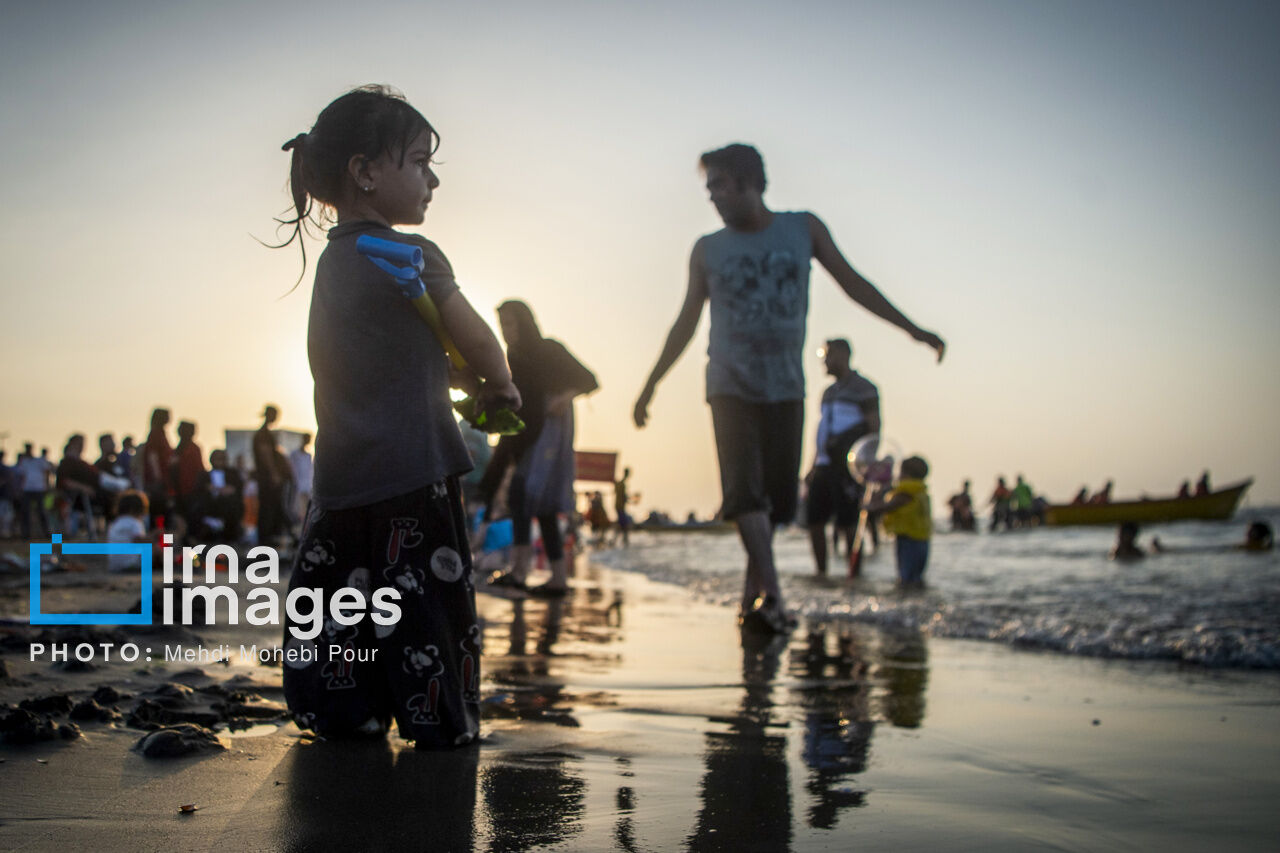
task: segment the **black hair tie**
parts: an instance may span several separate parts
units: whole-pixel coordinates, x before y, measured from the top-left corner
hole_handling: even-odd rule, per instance
[[[283,144],[281,150],[284,151],[289,151],[295,148],[301,147],[307,140],[308,134],[304,133],[301,133]]]

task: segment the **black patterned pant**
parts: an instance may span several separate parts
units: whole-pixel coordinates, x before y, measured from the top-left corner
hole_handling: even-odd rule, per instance
[[[464,745],[478,737],[481,636],[476,616],[470,554],[457,477],[451,477],[422,489],[368,506],[339,510],[310,509],[288,589],[313,588],[323,591],[323,627],[313,639],[298,639],[290,629],[314,630],[314,623],[287,617],[285,635],[284,687],[287,703],[299,726],[329,737],[350,734],[372,718],[386,725],[394,716],[402,736],[428,749]],[[359,623],[345,626],[335,619],[328,602],[344,586],[360,590],[370,604]],[[378,625],[371,617],[373,593],[388,588],[399,592],[400,619],[393,625]]]

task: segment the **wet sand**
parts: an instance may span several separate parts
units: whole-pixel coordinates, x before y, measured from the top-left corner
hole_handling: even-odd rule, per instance
[[[0,748],[0,849],[99,850],[657,850],[1040,849],[1121,850],[1274,849],[1280,826],[1273,806],[1280,787],[1280,679],[1273,673],[1225,672],[1072,658],[860,628],[842,636],[834,626],[803,626],[788,639],[744,642],[731,613],[640,577],[586,567],[565,602],[480,595],[485,630],[483,743],[454,753],[418,753],[401,742],[345,743],[312,740],[287,722],[261,723],[242,733],[220,732],[224,750],[184,758],[150,759],[130,750],[144,733],[121,722],[81,722],[81,738]],[[140,698],[174,681],[194,688],[184,707],[210,708],[232,691],[261,714],[280,701],[280,668],[255,664],[115,663],[73,672],[27,659],[25,619],[6,622],[0,704],[65,692],[78,701],[105,683],[134,696],[118,703],[125,714]],[[92,571],[51,580],[50,607],[62,595],[115,603],[136,594],[127,583]],[[198,634],[138,635],[144,645],[274,642],[278,630],[219,626]],[[25,574],[0,575],[0,607],[13,616],[25,600]]]

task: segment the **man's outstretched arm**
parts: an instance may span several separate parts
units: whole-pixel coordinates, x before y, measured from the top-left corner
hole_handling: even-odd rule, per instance
[[[684,352],[696,331],[708,293],[703,261],[703,249],[701,240],[695,245],[691,254],[689,280],[684,302],[668,335],[663,349],[634,407],[633,415],[636,426],[641,429],[647,422],[649,404],[659,382]]]
[[[888,301],[882,293],[851,266],[837,247],[828,229],[822,221],[813,214],[809,214],[809,224],[814,256],[833,277],[841,288],[849,297],[872,313],[904,330],[916,340],[929,346],[937,352],[937,360],[941,361],[945,352],[945,343],[937,334],[919,327]]]

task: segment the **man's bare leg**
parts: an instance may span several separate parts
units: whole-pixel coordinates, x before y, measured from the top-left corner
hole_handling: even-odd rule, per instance
[[[766,512],[754,511],[738,516],[736,522],[748,561],[744,588],[743,611],[748,610],[760,594],[773,598],[781,604],[782,598],[778,582],[772,547],[773,528]]]
[[[812,549],[816,568],[816,572],[819,577],[826,577],[828,568],[827,551],[825,536],[825,526],[809,526]],[[838,555],[838,544],[833,545]],[[838,536],[839,527],[837,526],[835,535]]]
[[[513,580],[521,584],[526,582],[532,556],[532,547],[526,544],[513,546],[513,558],[510,573]]]
[[[546,583],[547,589],[567,589],[568,585],[568,568],[567,557],[562,557],[549,561],[548,566],[551,572],[551,577]]]

